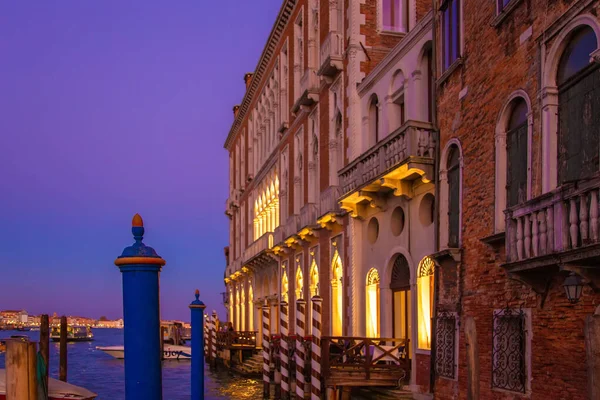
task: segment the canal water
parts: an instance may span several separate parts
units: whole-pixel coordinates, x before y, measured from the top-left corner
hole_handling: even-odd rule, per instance
[[[67,348],[68,362],[67,382],[84,387],[98,394],[98,400],[116,400],[125,399],[124,382],[124,360],[117,360],[101,351],[96,350],[96,346],[110,346],[123,344],[123,329],[93,329],[94,341],[90,342],[69,343]],[[232,376],[225,370],[212,373],[206,365],[205,372],[205,399],[233,399],[253,400],[262,398],[262,383],[255,379],[248,379],[237,376]],[[163,399],[168,400],[188,400],[191,394],[190,387],[190,361],[165,360],[163,364]],[[58,379],[59,351],[58,343],[51,342],[50,351],[50,376]],[[12,335],[26,335],[35,341],[39,341],[39,332],[0,331],[0,339],[8,338]],[[0,353],[0,368],[5,368],[5,353]]]

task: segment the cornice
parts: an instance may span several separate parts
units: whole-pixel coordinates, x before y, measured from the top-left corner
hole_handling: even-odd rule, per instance
[[[224,148],[229,150],[231,143],[247,113],[255,93],[259,87],[265,72],[273,56],[288,21],[294,10],[296,4],[296,0],[285,0],[283,3],[262,53],[256,68],[249,87],[245,94],[239,110],[224,144]]]
[[[395,63],[394,61],[403,57],[413,48],[415,44],[427,34],[432,32],[433,23],[433,12],[430,11],[381,61],[377,65],[370,74],[366,76],[356,89],[361,97],[366,92],[384,75],[391,69],[394,67]]]

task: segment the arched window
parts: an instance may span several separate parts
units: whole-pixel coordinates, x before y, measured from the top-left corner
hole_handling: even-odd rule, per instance
[[[369,140],[368,147],[374,146],[379,140],[379,102],[377,96],[373,95],[370,100],[368,112],[369,132]]]
[[[513,101],[512,109],[508,123],[508,128],[506,137],[507,143],[507,159],[508,163],[507,168],[507,208],[522,203],[527,200],[527,172],[528,168],[527,157],[528,146],[527,141],[527,120],[528,108],[524,99],[520,97]]]
[[[392,291],[392,314],[393,338],[401,338],[412,339],[411,334],[412,319],[411,306],[410,273],[409,265],[407,260],[402,254],[398,254],[395,258],[392,268],[390,283],[390,288]]]
[[[332,336],[343,336],[343,270],[341,258],[337,249],[336,248],[332,260],[332,270],[331,293],[331,332]]]
[[[248,330],[250,331],[254,331],[254,308],[253,303],[254,301],[253,288],[251,283],[249,283],[248,294]]]
[[[392,83],[392,105],[389,116],[390,124],[390,131],[394,131],[402,126],[405,120],[405,98],[404,94],[405,88],[405,77],[401,70],[395,72]]]
[[[246,326],[245,322],[246,318],[246,302],[245,289],[244,285],[241,285],[240,307],[241,308],[240,315],[240,328],[241,332],[246,330]]]
[[[284,302],[288,302],[289,300],[288,296],[289,288],[287,273],[286,271],[283,271],[282,281],[281,286],[281,290],[282,298]]]
[[[296,286],[295,290],[296,294],[296,300],[301,299],[303,299],[303,274],[301,265],[297,265],[296,276],[296,280],[295,282]]]
[[[311,297],[313,297],[319,295],[319,273],[317,264],[315,260],[313,259],[310,272],[310,291]]]
[[[367,274],[366,281],[366,337],[379,337],[380,331],[380,278],[378,272],[375,268],[371,268]]]
[[[429,257],[425,257],[419,264],[417,276],[418,311],[418,348],[427,350],[431,349],[431,322],[433,310],[434,282],[434,261]]]
[[[448,182],[448,227],[449,231],[448,242],[448,247],[452,248],[456,248],[459,246],[460,224],[460,155],[458,146],[452,144],[448,150],[447,172]]]
[[[344,164],[343,153],[344,142],[343,137],[343,125],[342,114],[338,111],[335,118],[335,150],[333,168],[333,178],[330,182],[337,182],[339,178],[338,175],[338,171],[342,168]]]
[[[570,181],[587,178],[597,172],[599,168],[599,142],[598,127],[600,123],[600,70],[597,63],[590,63],[590,54],[598,48],[598,44],[594,31],[588,26],[583,26],[573,32],[559,62],[557,76],[559,95],[559,108],[558,113],[559,121],[558,150],[558,180],[561,184]]]

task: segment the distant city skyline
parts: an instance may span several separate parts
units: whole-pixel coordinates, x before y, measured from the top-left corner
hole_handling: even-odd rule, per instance
[[[225,291],[223,280],[228,229],[224,206],[227,195],[228,160],[222,145],[233,119],[232,107],[242,101],[245,89],[243,74],[254,69],[282,1],[277,0],[231,3],[183,1],[174,3],[158,2],[107,2],[3,2],[0,6],[0,47],[3,57],[0,73],[1,143],[6,152],[0,160],[2,191],[0,198],[0,264],[3,286],[0,292],[0,309],[23,308],[33,314],[95,315],[116,319],[122,317],[122,276],[112,262],[133,240],[130,229],[132,215],[140,212],[146,225],[145,244],[154,247],[167,262],[161,274],[161,318],[187,320],[195,288],[199,289],[209,312],[215,309],[225,318],[220,293]]]

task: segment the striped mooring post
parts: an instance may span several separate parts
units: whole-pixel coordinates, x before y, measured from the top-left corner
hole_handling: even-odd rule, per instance
[[[281,396],[283,400],[288,400],[290,392],[289,371],[289,346],[287,341],[289,333],[288,326],[289,322],[288,311],[288,303],[283,300],[280,304],[280,331],[281,335],[280,348],[280,364],[282,380],[281,381]]]
[[[204,339],[205,337],[204,344],[204,349],[205,359],[209,360],[210,356],[208,350],[208,344],[210,340],[209,331],[209,326],[208,315],[204,313],[203,323]]]
[[[322,299],[319,295],[312,297],[312,331],[313,341],[311,345],[311,400],[321,400],[321,384],[322,380],[321,369],[321,339],[322,331],[321,333],[322,311]]]
[[[211,321],[211,360],[212,366],[215,370],[217,367],[217,315],[216,310],[213,310]]]
[[[163,400],[162,385],[161,338],[159,295],[160,286],[159,281],[160,272],[165,262],[152,247],[147,246],[142,242],[145,231],[141,215],[137,214],[132,219],[132,233],[136,242],[123,250],[122,254],[114,262],[122,274],[123,288],[125,375],[125,399]]]
[[[204,355],[203,348],[205,339],[204,334],[204,329],[201,329],[201,325],[203,325],[205,304],[199,300],[199,290],[195,290],[195,299],[189,306],[191,313],[191,386],[191,400],[204,400]]]
[[[304,400],[305,386],[305,379],[304,375],[305,363],[305,353],[303,343],[305,332],[305,319],[306,301],[302,299],[298,299],[296,302],[296,334],[297,338],[296,343],[296,400]]]
[[[262,337],[263,353],[263,398],[267,400],[270,396],[270,342],[269,344],[270,336],[270,327],[269,323],[270,319],[270,308],[266,299],[262,308],[263,339]]]

